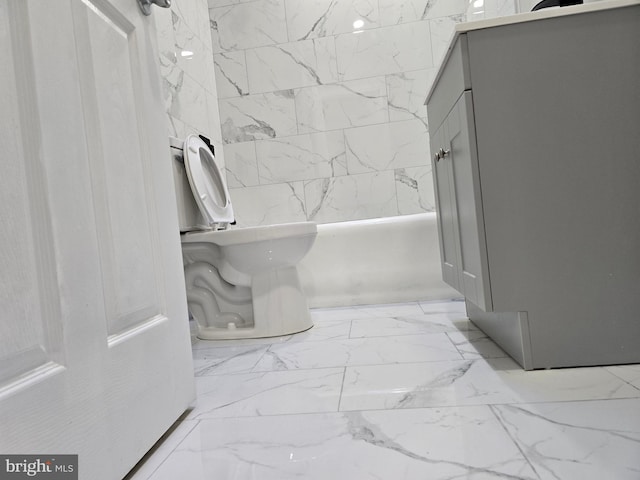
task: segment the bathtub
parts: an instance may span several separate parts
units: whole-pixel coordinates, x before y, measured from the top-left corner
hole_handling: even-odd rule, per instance
[[[433,300],[459,298],[460,294],[444,283],[441,278],[440,255],[435,212],[418,214],[325,224],[318,225],[317,238],[311,250],[298,266],[301,281],[311,307],[325,307],[404,302],[420,300]]]

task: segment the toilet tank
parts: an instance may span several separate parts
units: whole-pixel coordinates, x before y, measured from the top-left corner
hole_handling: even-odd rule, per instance
[[[183,152],[183,141],[174,137],[170,137],[171,159],[177,206],[180,232],[184,232],[203,229],[206,224],[206,222],[199,209],[193,196],[184,165]]]

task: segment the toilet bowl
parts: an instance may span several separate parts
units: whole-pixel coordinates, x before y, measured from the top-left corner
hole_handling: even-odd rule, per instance
[[[304,293],[298,275],[297,264],[308,252],[316,239],[317,227],[314,222],[304,222],[244,228],[233,228],[234,216],[229,194],[224,177],[216,160],[214,150],[198,136],[190,135],[183,142],[174,138],[170,139],[188,304],[190,313],[197,323],[197,337],[208,340],[271,337],[291,334],[307,330],[313,326]]]

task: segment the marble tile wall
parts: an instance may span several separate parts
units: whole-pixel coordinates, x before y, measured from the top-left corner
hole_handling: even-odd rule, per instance
[[[169,135],[181,137],[193,132],[208,135],[219,147],[217,153],[225,164],[239,226],[310,220],[322,223],[434,211],[426,108],[422,104],[456,22],[475,17],[468,0],[174,0],[171,9],[154,9]],[[485,0],[492,15],[507,14],[514,0]]]
[[[215,76],[228,180],[238,223],[243,226],[307,220],[323,223],[434,211],[427,118],[423,103],[438,64],[446,48],[455,23],[465,20],[469,0],[208,0]]]
[[[152,17],[155,22],[158,37],[160,65],[167,118],[167,135],[182,138],[189,134],[196,133],[205,135],[221,146],[222,139],[218,106],[218,96],[213,67],[213,49],[211,40],[207,0],[173,0],[170,9],[154,8]],[[216,153],[223,158],[223,149],[219,148]]]
[[[533,4],[529,0],[470,0],[467,9],[467,21],[472,21],[498,17],[502,16],[511,15],[521,12],[529,12],[532,6],[541,0],[533,0]],[[528,4],[523,6],[523,1]],[[531,3],[531,6],[527,5]]]

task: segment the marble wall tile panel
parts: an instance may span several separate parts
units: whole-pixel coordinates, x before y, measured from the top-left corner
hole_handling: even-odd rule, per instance
[[[460,12],[464,12],[468,4],[467,0],[379,0],[380,20],[380,25],[385,26],[392,25],[459,14]]]
[[[177,77],[177,81],[169,86],[171,93],[171,104],[169,110],[169,114],[180,119],[187,125],[202,131],[206,131],[210,129],[209,118],[210,120],[206,91],[202,86],[181,70],[180,70]]]
[[[504,16],[513,15],[517,13],[516,0],[499,0],[497,3],[497,16]]]
[[[433,65],[439,66],[453,37],[456,23],[458,23],[466,21],[466,15],[461,14],[453,16],[440,18],[429,21],[431,29],[431,40],[433,55]],[[472,20],[479,20],[475,18]]]
[[[167,117],[167,129],[169,135],[181,138],[190,133],[202,133],[215,140],[221,140],[219,115],[217,109],[216,88],[214,78],[207,2],[203,0],[174,3],[170,9],[157,9],[153,17],[156,24],[158,39],[160,64]],[[223,158],[222,151],[219,158]]]
[[[176,16],[176,21],[174,22],[175,40],[175,53],[178,66],[196,81],[204,86],[209,79],[206,75],[206,70],[207,66],[211,61],[209,53],[203,42],[190,27],[186,25],[182,19]]]
[[[296,117],[293,91],[286,90],[278,92],[224,99],[219,101],[221,123],[222,127],[222,136],[225,143],[233,143],[261,139],[265,139],[297,134]]]
[[[217,98],[213,94],[206,90],[205,93],[207,100],[207,105],[209,116],[209,130],[201,132],[212,141],[216,147],[216,155],[219,157],[224,157],[223,142],[221,130],[219,106]]]
[[[195,34],[199,38],[203,40],[208,37],[210,37],[210,33],[208,13],[209,8],[208,3],[204,0],[181,0],[172,2],[171,10],[174,11]]]
[[[540,0],[484,0],[483,2],[471,2],[466,10],[466,21],[471,21],[513,15],[517,13],[529,12],[534,5]]]
[[[258,169],[255,146],[255,142],[238,143],[225,145],[224,149],[226,170],[227,184],[230,189],[245,187],[254,186],[259,184]],[[231,192],[232,197],[235,192]]]
[[[245,51],[238,51],[234,52],[226,52],[214,54],[213,58],[215,69],[215,78],[218,94],[218,98],[225,98],[243,96],[249,94],[249,90],[246,65]]]
[[[415,22],[395,26],[364,31],[357,34],[341,34],[336,39],[336,47],[338,66],[338,73],[341,80],[349,80],[421,69],[432,67],[433,63],[431,44],[431,35],[429,22]]]
[[[158,48],[161,64],[168,60],[170,62],[175,64],[177,60],[175,57],[175,43],[174,20],[178,18],[177,14],[170,9],[160,9],[153,17],[155,23],[158,42]]]
[[[253,48],[261,46],[284,43],[288,41],[285,16],[284,0],[255,0],[255,1],[210,9],[212,47],[215,53]]]
[[[329,178],[318,179],[306,182],[304,187],[308,219],[321,223],[392,216],[398,214],[393,171],[380,172]]]
[[[190,128],[185,125],[182,121],[174,117],[167,113],[166,115],[167,121],[167,129],[168,135],[178,138],[185,138]]]
[[[247,74],[251,93],[259,93],[331,83],[337,82],[337,68],[335,48],[335,37],[324,37],[315,39],[284,44],[255,48],[246,51]]]
[[[396,190],[399,214],[404,215],[425,212],[435,211],[435,197],[432,170],[430,165],[425,166],[395,169]]]
[[[204,67],[204,79],[201,81],[206,90],[213,94],[217,100],[219,96],[215,76],[215,68],[213,60],[214,55],[211,48],[210,41],[208,46],[204,41],[203,45],[205,49],[205,58],[203,59]]]
[[[426,120],[427,116],[426,106],[424,104],[429,90],[437,72],[437,68],[430,68],[389,75],[386,78],[388,98],[390,121],[397,121],[418,118]]]
[[[402,167],[421,166],[428,162],[428,156],[424,154],[429,145],[429,136],[427,128],[424,122],[420,120],[408,120],[406,121],[381,124],[349,129],[345,130],[345,135],[347,166],[349,174],[372,172],[393,169]]]
[[[260,183],[266,184],[346,175],[345,146],[344,137],[342,131],[334,131],[314,134],[308,134],[255,142],[259,169]]]
[[[295,106],[299,133],[309,133],[333,130],[358,126],[387,122],[389,118],[387,102],[385,80],[383,76],[329,85],[305,88],[295,91]]]
[[[239,227],[259,225],[265,225],[303,221],[307,221],[304,199],[304,190],[302,182],[291,182],[269,185],[264,185],[245,188],[234,189],[230,194],[234,209],[235,216]]]
[[[286,0],[287,28],[290,40],[296,41],[328,36],[343,33],[378,27],[378,2],[374,0]]]

